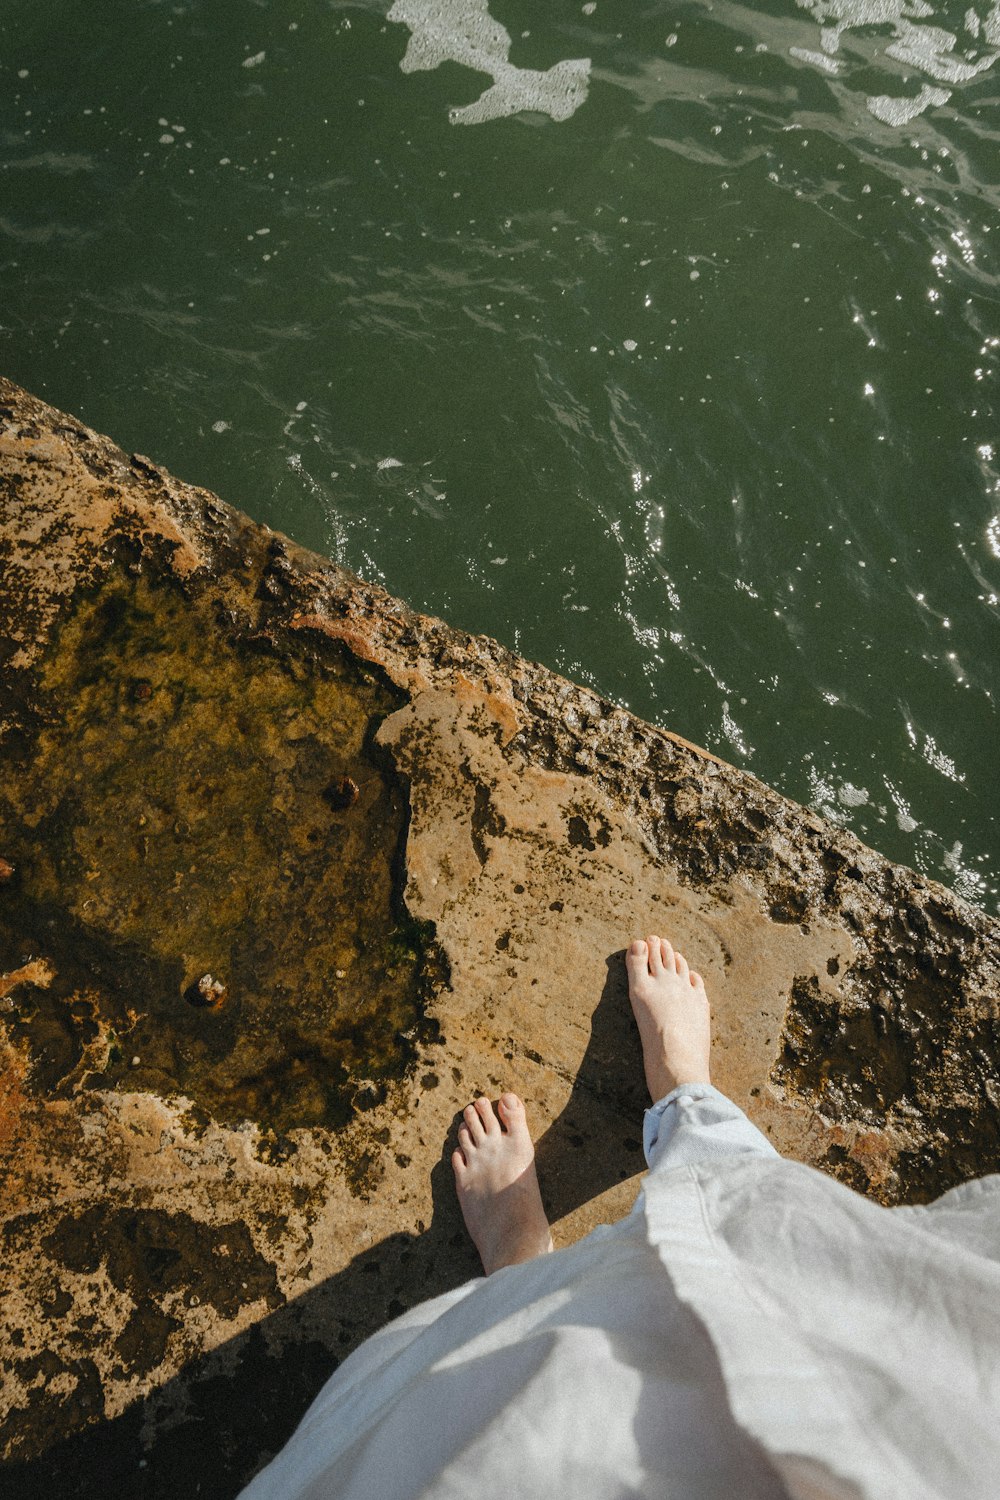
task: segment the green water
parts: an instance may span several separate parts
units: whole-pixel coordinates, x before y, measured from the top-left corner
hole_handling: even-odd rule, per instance
[[[8,0],[0,17],[0,368],[25,386],[427,610],[498,638],[711,749],[849,826],[874,845],[996,911],[1000,886],[996,777],[1000,566],[1000,439],[996,410],[998,310],[1000,15],[982,4],[768,0],[760,4],[492,0],[491,12],[513,40],[484,36],[474,0],[404,0],[410,24],[387,18],[388,3],[124,3],[89,6]],[[582,90],[559,106],[471,124],[448,118],[490,86],[483,59],[511,97],[529,70],[587,58]],[[455,56],[430,71],[402,71],[412,33],[435,13]],[[929,104],[900,125],[898,99]]]

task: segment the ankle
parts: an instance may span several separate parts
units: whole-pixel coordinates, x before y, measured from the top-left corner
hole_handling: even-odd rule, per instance
[[[663,1057],[645,1062],[645,1077],[652,1100],[655,1104],[678,1087],[697,1084],[711,1085],[709,1066],[699,1058],[678,1058],[671,1064]]]

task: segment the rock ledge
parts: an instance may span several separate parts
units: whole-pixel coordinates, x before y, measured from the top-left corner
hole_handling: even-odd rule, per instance
[[[196,1471],[205,1495],[230,1495],[283,1440],[337,1358],[402,1309],[477,1272],[451,1196],[444,1143],[471,1096],[512,1086],[526,1098],[557,1244],[628,1211],[641,1169],[641,1073],[620,952],[632,934],[665,930],[706,976],[716,1020],[715,1079],[784,1150],[886,1203],[927,1200],[959,1180],[1000,1168],[1000,1026],[996,922],[705,752],[498,646],[425,617],[0,379],[0,1153],[4,1162],[3,1441],[13,1494],[103,1495],[117,1481],[131,1494],[174,1496]]]

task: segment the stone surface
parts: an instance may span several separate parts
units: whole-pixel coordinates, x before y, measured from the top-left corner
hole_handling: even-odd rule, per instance
[[[229,1496],[283,1440],[335,1362],[389,1317],[477,1272],[452,1196],[447,1160],[458,1111],[474,1094],[515,1087],[526,1099],[557,1244],[628,1211],[641,1170],[642,1075],[626,997],[621,949],[631,935],[666,931],[705,975],[714,1004],[716,1080],[785,1151],[886,1202],[926,1200],[959,1180],[1000,1167],[1000,1031],[996,922],[712,756],[483,639],[467,636],[405,606],[0,380],[0,1151],[3,1157],[2,1437],[9,1494],[176,1496],[197,1475],[203,1496]]]

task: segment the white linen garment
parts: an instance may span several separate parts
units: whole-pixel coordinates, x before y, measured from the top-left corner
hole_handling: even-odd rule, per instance
[[[782,1500],[996,1500],[1000,1493],[1000,1175],[963,1184],[927,1207],[882,1208],[811,1168],[782,1159],[740,1110],[710,1085],[686,1085],[645,1112],[644,1145],[650,1169],[634,1211],[619,1224],[599,1228],[570,1248],[476,1279],[405,1314],[359,1347],[327,1382],[286,1447],[248,1486],[241,1500],[463,1500],[483,1494],[514,1500]]]

